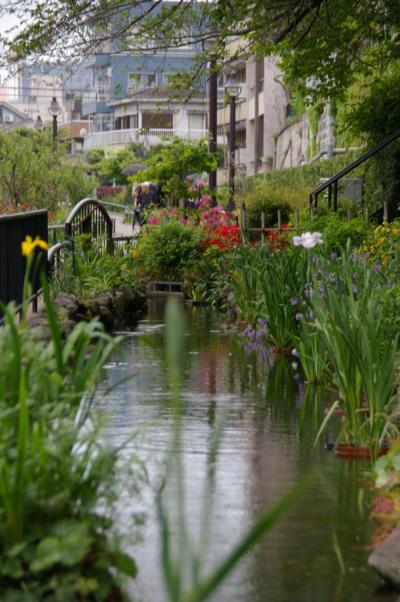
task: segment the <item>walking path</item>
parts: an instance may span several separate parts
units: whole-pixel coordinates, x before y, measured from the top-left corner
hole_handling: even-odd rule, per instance
[[[133,236],[133,230],[132,225],[133,217],[131,214],[129,217],[129,222],[127,221],[124,222],[125,217],[126,217],[124,213],[113,212],[109,212],[111,219],[115,220],[115,229],[114,236]]]

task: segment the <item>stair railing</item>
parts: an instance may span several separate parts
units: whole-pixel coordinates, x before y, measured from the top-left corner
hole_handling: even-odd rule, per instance
[[[328,209],[332,210],[332,203],[333,205],[333,211],[337,212],[338,196],[338,181],[350,172],[400,137],[400,130],[396,130],[377,144],[372,148],[364,153],[359,157],[325,182],[322,183],[311,192],[309,196],[309,203],[311,207],[318,207],[318,197],[323,191],[328,190]]]

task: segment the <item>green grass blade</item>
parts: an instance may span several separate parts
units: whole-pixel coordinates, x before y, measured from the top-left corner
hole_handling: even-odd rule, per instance
[[[279,518],[283,515],[310,483],[314,477],[310,475],[299,482],[283,497],[278,502],[273,509],[262,515],[244,538],[239,543],[208,579],[197,587],[195,591],[191,592],[184,598],[184,602],[201,602],[207,599],[211,595],[238,563],[260,539],[265,533],[269,531]]]

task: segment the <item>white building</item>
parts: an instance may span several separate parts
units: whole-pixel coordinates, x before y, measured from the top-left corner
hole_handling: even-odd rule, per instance
[[[205,96],[189,95],[178,102],[173,97],[171,91],[165,88],[151,87],[137,91],[123,99],[110,101],[109,105],[113,110],[113,128],[108,131],[98,132],[92,131],[85,137],[84,150],[99,147],[110,147],[117,148],[125,146],[131,142],[142,142],[149,146],[160,143],[163,137],[179,136],[185,139],[197,140],[207,136],[206,119],[207,104]]]

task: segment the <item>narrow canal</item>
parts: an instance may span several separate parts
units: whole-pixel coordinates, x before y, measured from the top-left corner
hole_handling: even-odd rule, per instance
[[[270,508],[293,484],[313,470],[318,471],[315,481],[284,516],[244,560],[214,597],[217,602],[392,602],[397,597],[379,590],[379,580],[367,565],[368,548],[372,534],[366,501],[369,497],[367,472],[368,464],[341,460],[325,449],[326,438],[314,447],[315,436],[320,424],[322,411],[316,407],[314,392],[304,399],[302,386],[295,381],[291,359],[246,356],[239,336],[223,326],[217,313],[207,308],[187,308],[186,313],[186,347],[183,392],[184,414],[183,425],[184,461],[186,472],[186,501],[190,530],[195,533],[199,531],[205,467],[210,435],[216,420],[223,416],[225,425],[213,478],[212,505],[209,514],[210,540],[206,564],[211,565],[223,556],[263,510]],[[102,405],[109,416],[107,435],[114,444],[122,442],[136,431],[137,439],[126,447],[126,455],[136,449],[148,468],[150,484],[143,487],[143,499],[124,500],[126,530],[131,528],[130,510],[143,510],[149,515],[141,531],[143,541],[132,549],[140,569],[132,592],[135,600],[146,602],[167,602],[160,571],[158,534],[153,501],[153,491],[170,445],[170,435],[173,419],[168,399],[163,330],[163,303],[155,302],[150,305],[148,316],[124,342],[121,354],[108,368],[105,387],[133,371],[133,379],[118,386]],[[346,571],[341,571],[338,556],[342,557]]]

